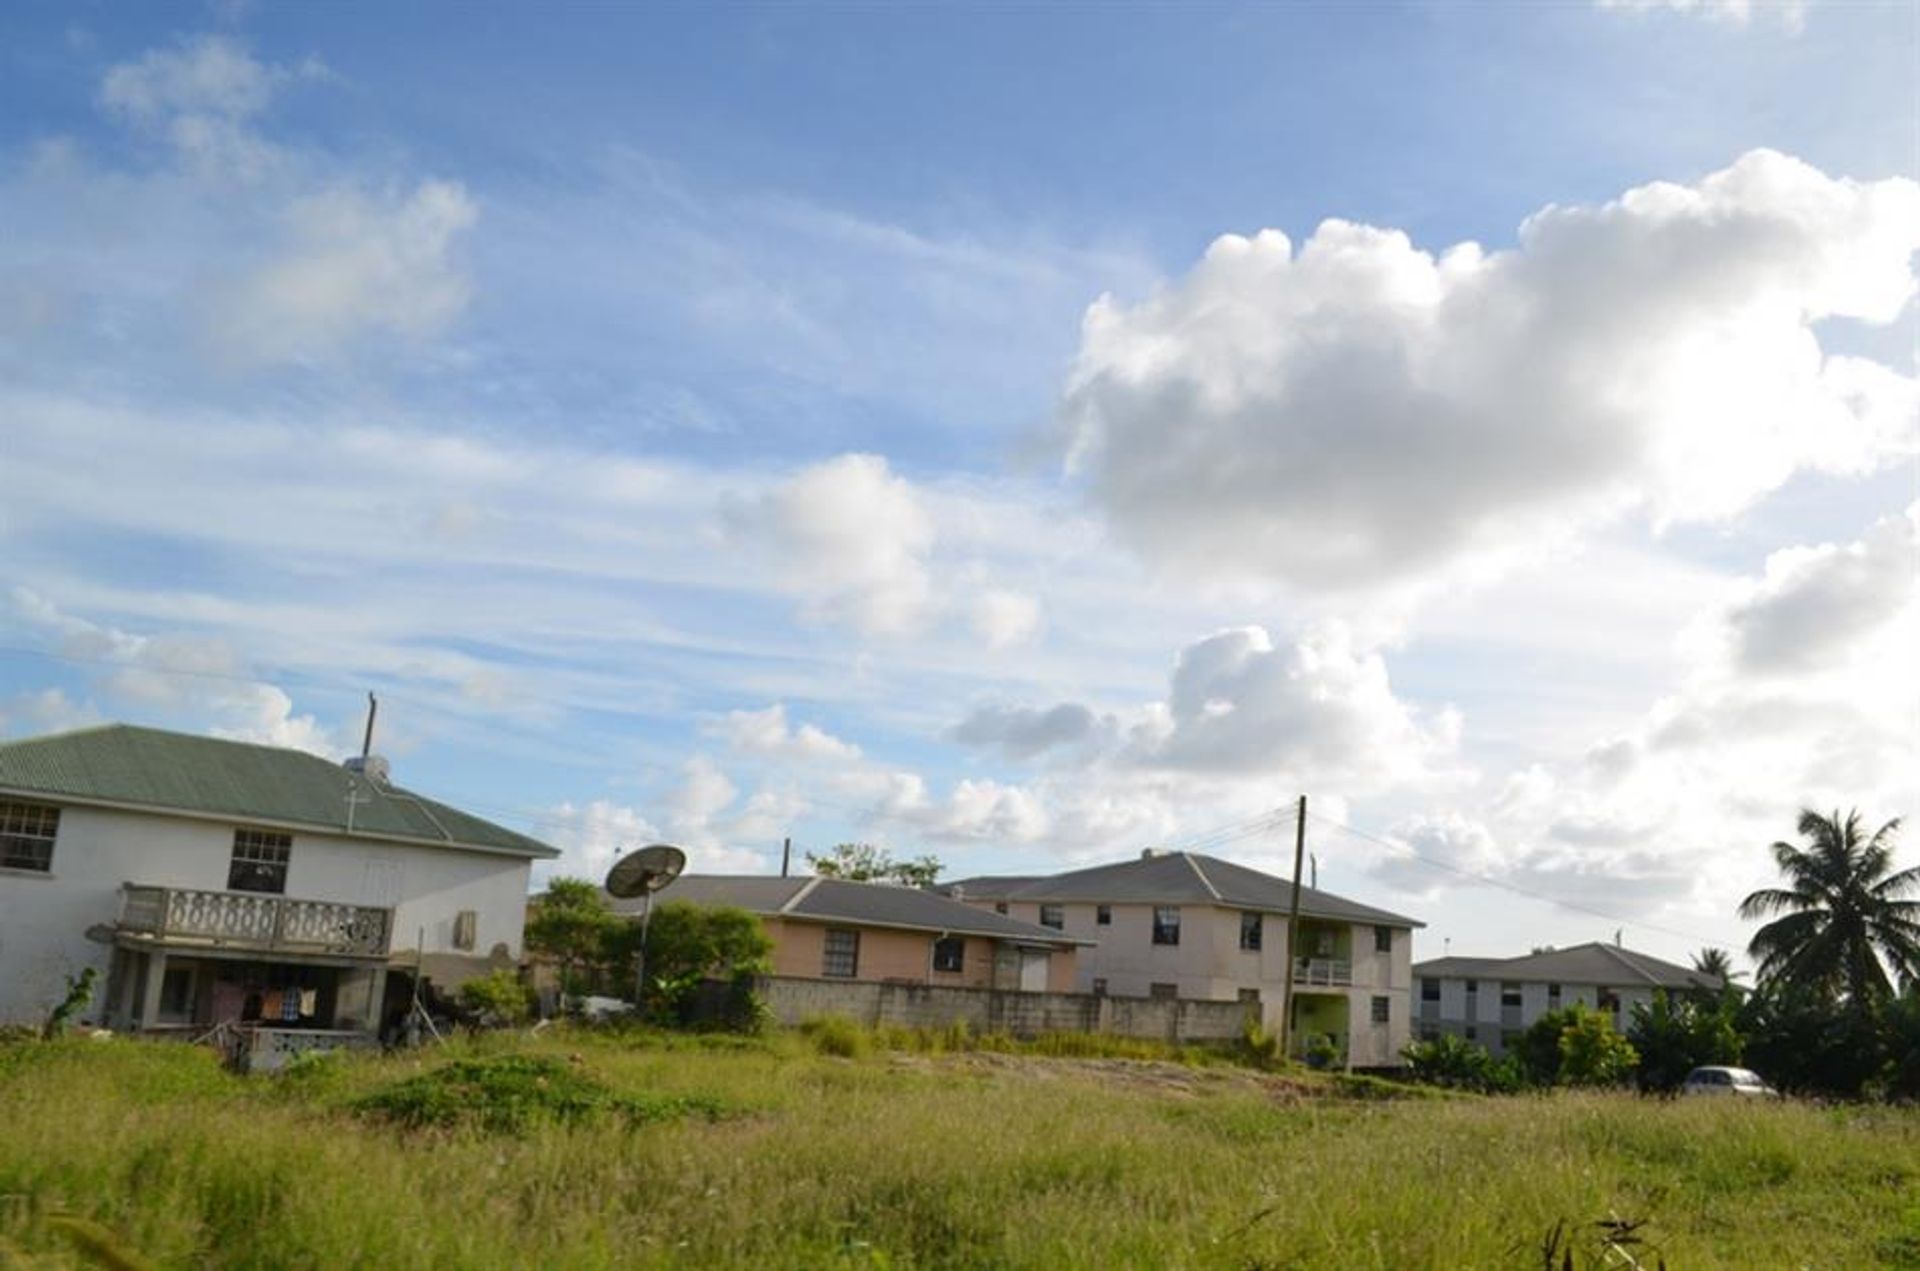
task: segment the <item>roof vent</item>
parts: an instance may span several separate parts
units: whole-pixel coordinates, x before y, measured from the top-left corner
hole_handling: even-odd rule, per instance
[[[390,784],[390,764],[386,757],[374,753],[347,758],[344,762],[344,766],[347,770],[361,775],[374,784],[383,787]]]
[[[1154,859],[1165,854],[1163,849],[1148,847],[1141,850],[1141,860],[1147,860]]]

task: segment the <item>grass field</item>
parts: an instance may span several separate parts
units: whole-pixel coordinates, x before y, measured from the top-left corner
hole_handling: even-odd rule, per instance
[[[1205,1064],[976,1052],[932,1055],[830,1043],[856,1057],[821,1054],[819,1040],[575,1036],[487,1039],[403,1057],[330,1062],[281,1078],[235,1078],[199,1049],[122,1041],[0,1046],[0,1267],[98,1265],[412,1268],[652,1265],[706,1266],[1540,1268],[1542,1239],[1561,1221],[1590,1244],[1596,1219],[1635,1219],[1672,1268],[1920,1266],[1920,1111],[1571,1095],[1541,1098],[1380,1098],[1387,1089]],[[471,1083],[398,1086],[456,1061],[476,1061]],[[516,1111],[490,1129],[460,1117],[473,1098]]]

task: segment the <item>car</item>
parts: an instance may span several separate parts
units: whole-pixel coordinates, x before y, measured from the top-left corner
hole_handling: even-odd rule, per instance
[[[1777,1098],[1779,1093],[1768,1085],[1758,1074],[1743,1068],[1716,1065],[1697,1067],[1690,1072],[1681,1086],[1681,1092],[1686,1095],[1734,1096]]]

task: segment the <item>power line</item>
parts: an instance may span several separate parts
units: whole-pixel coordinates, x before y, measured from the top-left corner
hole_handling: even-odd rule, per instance
[[[1638,919],[1629,918],[1524,887],[1418,853],[1403,843],[1386,839],[1310,811],[1310,819],[1393,851],[1396,855],[1413,859],[1427,866],[1455,874],[1481,884],[1563,908],[1601,918],[1625,927],[1632,927],[1716,947],[1723,943],[1719,939],[1683,931]]]

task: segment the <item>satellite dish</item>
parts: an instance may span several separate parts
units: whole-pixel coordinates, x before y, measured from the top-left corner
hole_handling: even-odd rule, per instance
[[[681,874],[687,862],[684,850],[671,845],[657,844],[630,852],[618,860],[609,870],[605,882],[606,891],[620,900],[649,896],[665,887]]]

